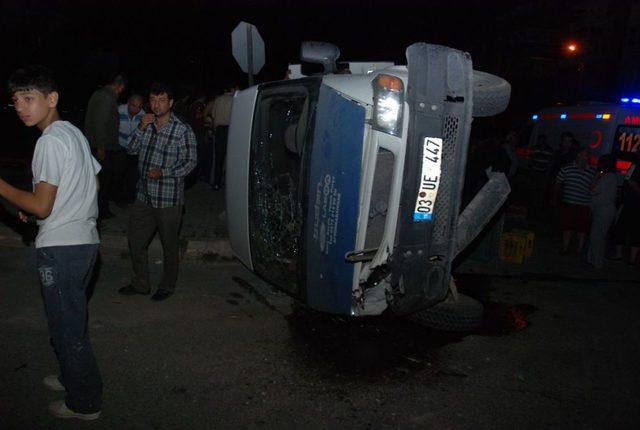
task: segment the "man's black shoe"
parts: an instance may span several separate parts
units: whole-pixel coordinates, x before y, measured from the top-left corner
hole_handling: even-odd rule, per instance
[[[162,289],[159,289],[151,298],[151,300],[158,301],[162,301],[170,297],[173,293],[173,291],[166,290]]]
[[[118,290],[119,293],[125,295],[133,295],[138,294],[147,295],[151,292],[149,291],[141,291],[137,290],[130,284],[123,287]]]

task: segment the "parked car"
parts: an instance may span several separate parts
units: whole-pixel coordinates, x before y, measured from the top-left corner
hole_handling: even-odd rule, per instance
[[[509,103],[510,85],[501,78],[473,70],[470,54],[443,46],[420,43],[408,47],[406,67],[385,63],[348,63],[348,71],[337,69],[338,48],[318,42],[304,42],[301,52],[303,61],[321,63],[326,72],[315,76],[301,76],[299,65],[290,67],[290,79],[257,85],[235,94],[229,136],[226,177],[229,230],[233,252],[246,267],[304,304],[318,311],[355,316],[378,315],[387,309],[437,328],[466,331],[481,322],[482,304],[458,293],[451,278],[451,260],[473,239],[504,201],[510,189],[503,174],[494,174],[461,215],[460,204],[472,116],[491,116],[503,111]]]

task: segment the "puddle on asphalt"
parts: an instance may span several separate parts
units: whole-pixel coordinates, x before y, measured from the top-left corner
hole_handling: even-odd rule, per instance
[[[291,333],[293,347],[301,356],[306,365],[329,374],[360,378],[385,376],[394,379],[403,379],[418,371],[428,371],[436,375],[452,377],[466,377],[465,371],[456,368],[454,363],[438,363],[438,352],[443,346],[461,341],[470,334],[485,336],[503,336],[515,333],[529,326],[528,316],[537,310],[534,306],[525,304],[510,304],[491,300],[491,278],[473,276],[460,279],[459,286],[460,292],[472,295],[486,306],[482,327],[471,333],[450,333],[433,330],[405,319],[385,314],[378,317],[354,318],[328,315],[298,307],[286,317]]]

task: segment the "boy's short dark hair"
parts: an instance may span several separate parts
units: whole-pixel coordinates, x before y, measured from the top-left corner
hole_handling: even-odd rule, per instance
[[[174,99],[174,94],[172,89],[171,86],[165,83],[161,82],[155,82],[150,86],[150,90],[149,93],[155,95],[166,93],[168,97],[170,100]]]
[[[29,65],[16,70],[10,77],[8,81],[8,90],[11,96],[12,95],[19,91],[37,90],[46,95],[52,92],[58,92],[58,87],[54,79],[53,72],[48,68],[41,65]]]

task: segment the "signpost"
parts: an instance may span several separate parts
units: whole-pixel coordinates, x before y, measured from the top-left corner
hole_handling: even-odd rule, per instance
[[[264,42],[257,29],[254,25],[241,21],[231,33],[232,45],[232,51],[233,55],[243,72],[247,73],[249,86],[253,86],[253,75],[259,72],[264,65],[265,59],[265,49]]]

